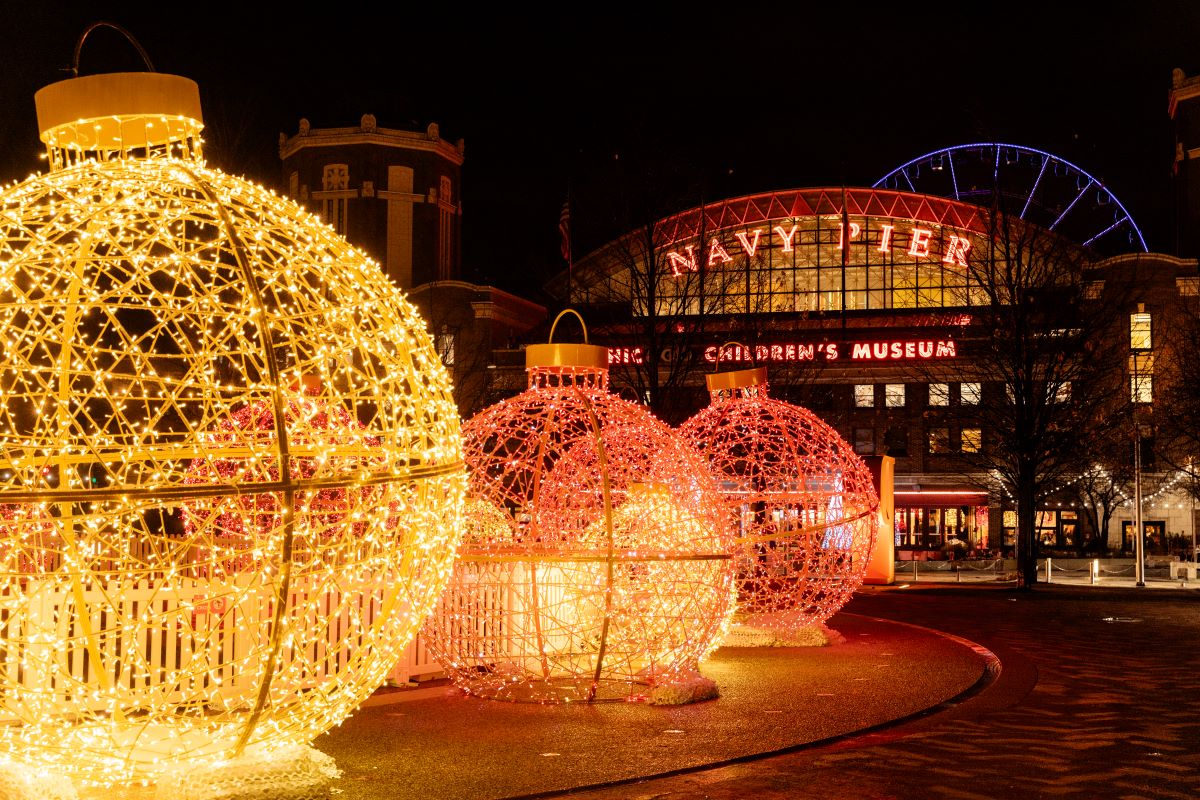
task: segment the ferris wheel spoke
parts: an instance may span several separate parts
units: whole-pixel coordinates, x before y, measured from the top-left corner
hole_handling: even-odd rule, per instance
[[[961,198],[956,175],[952,151],[948,151],[947,154],[954,192],[954,196],[956,200],[961,200]]]
[[[1078,194],[1054,222],[1047,229],[1053,231],[1062,221],[1083,196],[1084,196],[1095,183],[1089,176],[1088,182]]]
[[[1129,220],[1128,215],[1119,219],[1107,228],[1103,230],[1083,243],[1085,247],[1090,245],[1098,239],[1111,232],[1119,227]]]
[[[1050,160],[1050,156],[1043,156],[1040,170],[1023,208],[1020,214],[1020,218],[1024,219],[1026,214],[1033,199],[1037,192]]]

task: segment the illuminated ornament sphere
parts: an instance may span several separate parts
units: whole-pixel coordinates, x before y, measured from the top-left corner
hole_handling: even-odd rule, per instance
[[[0,387],[0,649],[0,754],[69,777],[81,788],[148,781],[244,755],[261,758],[305,744],[343,719],[383,681],[441,592],[452,566],[466,483],[458,421],[444,370],[416,312],[370,260],[293,203],[202,164],[196,84],[175,76],[142,73],[90,76],[48,86],[36,98],[52,169],[0,192]]]
[[[607,349],[588,345],[535,345],[527,348],[528,390],[484,410],[463,425],[464,452],[469,474],[466,532],[451,582],[424,631],[430,647],[458,686],[475,695],[511,701],[558,702],[640,699],[693,673],[723,631],[735,600],[727,512],[702,459],[680,436],[645,410],[608,392]]]
[[[736,634],[762,629],[784,643],[805,626],[822,623],[842,607],[861,584],[878,526],[878,500],[868,468],[836,431],[806,409],[769,397],[765,368],[707,375],[712,403],[680,426],[682,434],[708,458],[722,493],[735,513],[737,574],[739,597],[733,643],[754,639]]]

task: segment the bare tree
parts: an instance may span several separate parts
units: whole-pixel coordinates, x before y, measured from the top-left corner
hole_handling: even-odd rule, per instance
[[[1018,568],[1024,588],[1031,588],[1036,578],[1035,510],[1038,502],[1088,465],[1088,444],[1130,420],[1124,370],[1127,353],[1112,309],[1121,306],[1126,286],[1123,281],[1099,280],[1084,249],[996,209],[990,215],[985,247],[973,248],[966,268],[975,332],[965,344],[975,368],[990,379],[976,412],[982,428],[989,433],[980,452],[970,455],[975,468],[989,472],[1016,501],[1018,530],[1017,547]]]
[[[1100,446],[1095,454],[1101,457],[1079,475],[1069,488],[1071,494],[1079,504],[1082,513],[1087,520],[1091,534],[1086,541],[1081,537],[1079,547],[1081,553],[1097,552],[1107,547],[1107,533],[1111,522],[1117,510],[1128,504],[1133,480],[1131,459],[1128,455],[1130,436],[1113,435],[1109,442]],[[1125,453],[1120,452],[1123,444]]]

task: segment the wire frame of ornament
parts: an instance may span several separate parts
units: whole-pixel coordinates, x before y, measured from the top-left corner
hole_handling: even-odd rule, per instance
[[[712,403],[681,425],[681,434],[709,460],[721,492],[734,513],[736,534],[735,557],[739,596],[733,641],[755,644],[755,638],[736,635],[762,630],[779,642],[794,639],[801,628],[823,622],[839,610],[861,584],[878,527],[878,497],[868,468],[835,430],[804,408],[769,397],[765,368],[707,375]]]
[[[55,153],[52,170],[0,191],[0,560],[0,750],[16,760],[66,775],[82,787],[144,781],[224,759],[304,744],[345,718],[383,680],[439,595],[452,566],[465,485],[459,428],[448,379],[417,313],[366,257],[292,202],[203,165],[197,144],[154,134],[157,117],[120,118],[121,131],[141,129],[137,154],[117,143],[96,152]]]
[[[727,513],[702,459],[679,435],[642,408],[608,392],[607,349],[586,345],[537,345],[527,349],[529,386],[523,393],[487,408],[463,425],[464,453],[470,475],[464,540],[451,582],[424,630],[428,645],[459,686],[471,694],[494,699],[546,703],[643,699],[654,689],[687,679],[723,633],[735,601]]]

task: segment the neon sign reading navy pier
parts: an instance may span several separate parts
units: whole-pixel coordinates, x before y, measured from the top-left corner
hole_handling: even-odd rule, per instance
[[[931,251],[935,244],[932,240],[935,231],[914,220],[907,220],[898,225],[889,221],[877,225],[874,240],[866,244],[879,253],[890,254],[898,244],[905,254],[915,259],[940,258],[941,263],[965,267],[972,244],[967,237],[949,233],[947,241],[940,242],[940,253]],[[696,272],[700,269],[694,244],[689,244],[679,249],[668,250],[665,255],[673,276],[679,277],[688,272]],[[754,258],[759,249],[766,227],[757,227],[747,231],[737,231],[733,234],[738,246],[747,258]],[[717,236],[712,236],[708,244],[705,265],[710,268],[733,262],[729,249]],[[849,222],[849,236],[846,235],[846,222],[835,222],[837,250],[853,245],[862,239],[864,226],[856,221]],[[794,253],[796,234],[801,229],[798,223],[792,221],[789,228],[778,224],[769,230],[778,237],[780,253]]]

